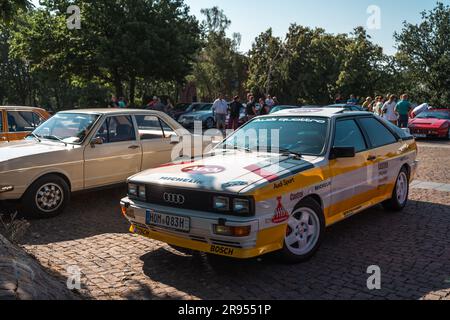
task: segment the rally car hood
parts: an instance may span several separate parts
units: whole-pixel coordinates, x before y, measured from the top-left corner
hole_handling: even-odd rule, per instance
[[[156,184],[175,187],[194,189],[200,189],[218,192],[239,193],[243,191],[248,192],[257,187],[280,180],[289,175],[313,168],[315,163],[321,158],[314,157],[306,157],[301,159],[275,154],[261,153],[238,151],[229,151],[205,157],[201,159],[183,163],[172,163],[155,169],[151,169],[138,174],[130,178],[130,181],[145,184]]]
[[[441,127],[443,125],[448,122],[450,121],[448,120],[443,119],[423,118],[417,118],[412,120],[411,119],[410,125],[413,125],[417,127],[430,128],[430,127],[437,128]]]

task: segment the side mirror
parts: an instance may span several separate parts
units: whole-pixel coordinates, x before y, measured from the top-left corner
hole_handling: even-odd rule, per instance
[[[353,158],[356,156],[356,152],[354,147],[334,147],[331,149],[330,156],[330,160],[332,160],[342,158]]]
[[[100,137],[96,137],[92,139],[90,143],[91,147],[94,148],[95,148],[95,145],[102,145],[103,143],[103,139]]]

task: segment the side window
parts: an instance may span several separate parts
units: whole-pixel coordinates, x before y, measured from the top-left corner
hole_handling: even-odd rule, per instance
[[[141,140],[145,140],[160,139],[164,137],[161,125],[159,118],[155,116],[143,115],[136,115],[135,117],[137,122],[139,135]]]
[[[37,119],[33,112],[27,111],[8,111],[7,114],[8,124],[8,128],[10,132],[20,132],[33,131],[41,122],[38,117]]]
[[[337,121],[336,124],[334,143],[334,147],[354,147],[356,152],[357,153],[366,150],[367,148],[364,138],[358,126],[354,120],[343,120],[341,121]]]
[[[164,131],[165,137],[170,137],[174,135],[175,133],[175,132],[172,127],[170,127],[167,123],[160,119],[161,125]]]
[[[398,142],[396,138],[384,125],[374,118],[363,118],[358,120],[359,121],[369,137],[370,142],[373,148],[376,148],[395,143]]]
[[[119,142],[132,141],[136,140],[134,127],[131,116],[114,116],[112,117],[108,117],[104,122],[97,132],[95,136],[97,138],[101,138],[104,143],[112,143]]]

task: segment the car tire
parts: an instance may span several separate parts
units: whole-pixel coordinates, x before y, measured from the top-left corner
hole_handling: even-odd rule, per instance
[[[61,214],[64,209],[70,201],[70,189],[66,181],[58,175],[50,174],[39,179],[32,184],[25,193],[22,199],[20,212],[24,215],[39,219],[51,218]]]
[[[205,123],[205,127],[208,129],[213,129],[215,125],[214,120],[213,118],[208,118]]]
[[[326,226],[325,223],[325,219],[322,208],[316,201],[311,198],[306,198],[299,203],[294,209],[292,214],[288,222],[285,236],[283,249],[279,253],[283,261],[287,263],[300,263],[305,262],[312,258],[319,248],[323,240]]]
[[[408,171],[404,166],[400,172],[397,178],[396,182],[391,199],[387,200],[388,201],[383,202],[383,206],[386,210],[399,212],[403,210],[406,206],[408,202],[409,192],[409,176]]]

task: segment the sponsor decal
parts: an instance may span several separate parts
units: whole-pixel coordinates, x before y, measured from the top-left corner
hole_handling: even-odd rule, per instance
[[[328,187],[331,186],[331,181],[329,181],[324,183],[323,183],[317,186],[315,186],[315,191],[318,191]]]
[[[212,245],[210,249],[210,252],[213,253],[225,255],[229,256],[233,256],[234,252],[234,249],[226,247],[214,245]]]
[[[277,224],[282,223],[288,220],[290,216],[286,209],[283,207],[282,202],[282,198],[281,196],[277,198],[277,206],[275,210],[275,214],[272,218],[272,223]]]
[[[294,193],[290,195],[290,201],[295,201],[300,200],[304,197],[304,193],[302,192],[296,192],[298,193]]]
[[[217,174],[222,172],[225,171],[225,168],[220,166],[204,165],[196,165],[198,166],[193,166],[187,167],[182,169],[182,172],[186,173],[202,175]]]
[[[203,183],[201,180],[189,178],[171,177],[161,177],[160,180],[165,181],[175,182],[191,184],[202,185]]]
[[[293,178],[289,178],[291,179],[286,179],[274,184],[274,188],[275,190],[280,188],[289,186],[289,185],[294,183],[295,181],[295,179]]]
[[[234,181],[230,182],[222,184],[222,188],[228,188],[240,186],[247,186],[248,184],[248,182],[244,181]]]

